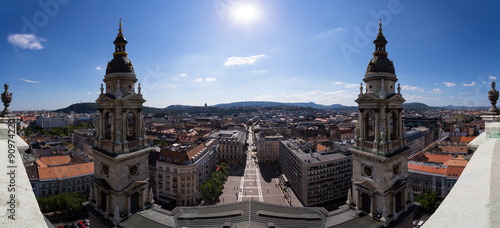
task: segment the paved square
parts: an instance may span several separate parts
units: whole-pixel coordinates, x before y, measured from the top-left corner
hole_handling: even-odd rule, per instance
[[[251,153],[248,151],[246,163],[245,165],[230,165],[230,173],[225,183],[222,195],[219,198],[219,202],[216,204],[222,204],[242,201],[247,200],[256,200],[274,204],[289,205],[286,200],[278,184],[277,165],[256,165],[255,160],[251,157]],[[302,206],[302,205],[291,189],[289,190],[292,206]]]

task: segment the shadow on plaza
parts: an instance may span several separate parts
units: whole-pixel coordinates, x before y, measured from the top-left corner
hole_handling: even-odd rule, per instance
[[[278,165],[276,164],[263,164],[259,165],[259,170],[264,181],[268,183],[270,183],[271,182],[273,178],[277,178],[278,176]]]
[[[239,164],[229,164],[229,176],[242,176],[244,175],[245,165]]]

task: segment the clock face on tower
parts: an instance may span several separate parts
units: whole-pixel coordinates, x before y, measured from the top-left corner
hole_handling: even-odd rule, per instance
[[[363,172],[364,176],[368,177],[372,177],[372,167],[367,165],[364,165],[363,168]]]
[[[400,169],[399,164],[397,164],[393,166],[393,175],[395,176],[399,174]]]
[[[133,165],[129,167],[129,174],[131,175],[135,175],[137,173],[138,169],[139,168],[135,165]]]

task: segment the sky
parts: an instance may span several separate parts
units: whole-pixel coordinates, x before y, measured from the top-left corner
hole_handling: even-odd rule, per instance
[[[111,60],[120,17],[123,24],[123,33],[128,42],[127,47],[128,57],[133,63],[147,106],[162,108],[171,105],[210,105],[241,101],[311,102],[325,105],[338,104],[354,106],[367,65],[372,57],[379,19],[382,20],[383,33],[388,41],[386,48],[389,59],[393,60],[403,95],[407,102],[421,102],[434,106],[454,105],[477,106],[488,106],[487,91],[491,89],[490,82],[500,76],[500,1],[480,1],[385,0],[379,1],[291,0],[232,0],[98,1],[52,0],[26,1],[8,0],[3,2],[0,12],[0,83],[8,83],[13,94],[12,110],[52,110],[66,107],[77,102],[93,102],[97,99],[107,63]]]

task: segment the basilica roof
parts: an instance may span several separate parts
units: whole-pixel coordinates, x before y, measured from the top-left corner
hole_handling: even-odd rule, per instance
[[[367,68],[366,73],[374,72],[381,73],[390,73],[395,74],[395,71],[394,66],[392,61],[387,58],[388,54],[385,49],[387,42],[382,32],[382,25],[380,22],[379,27],[380,25],[379,32],[377,36],[377,37],[373,42],[375,45],[375,52],[373,53],[373,57],[370,61]]]

